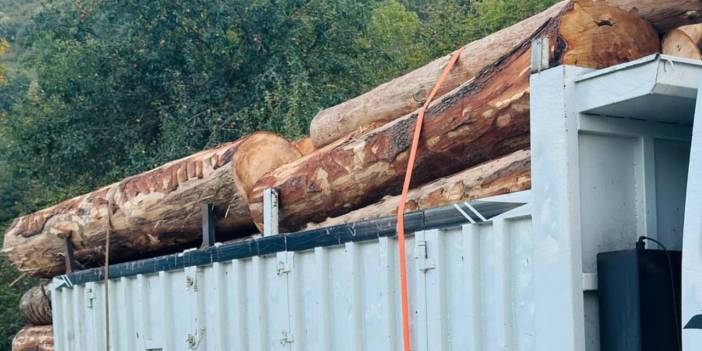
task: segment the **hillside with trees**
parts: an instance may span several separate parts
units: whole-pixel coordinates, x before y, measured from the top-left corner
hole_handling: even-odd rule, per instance
[[[116,0],[0,0],[0,231],[11,219],[168,161],[258,130],[275,131],[293,139],[305,135],[311,118],[322,109],[355,96],[379,84],[422,65],[465,44],[540,11],[556,2],[552,0],[337,0],[253,0],[183,0],[161,1]],[[8,350],[11,338],[21,324],[16,314],[18,297],[33,283],[30,278],[23,278],[0,258],[0,350]]]

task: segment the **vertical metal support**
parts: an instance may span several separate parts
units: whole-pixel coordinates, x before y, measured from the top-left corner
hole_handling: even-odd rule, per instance
[[[78,266],[77,262],[75,261],[74,252],[74,247],[69,236],[64,239],[64,252],[66,272],[69,273],[77,270]]]
[[[533,39],[531,45],[531,73],[538,73],[549,68],[550,58],[549,37],[542,37]]]
[[[202,226],[202,243],[201,248],[207,248],[213,246],[216,240],[215,231],[214,204],[201,204]]]
[[[263,199],[264,230],[263,232],[264,236],[268,236],[275,235],[279,233],[278,222],[278,216],[279,212],[278,205],[279,205],[278,198],[278,191],[272,188],[268,188],[264,190]]]

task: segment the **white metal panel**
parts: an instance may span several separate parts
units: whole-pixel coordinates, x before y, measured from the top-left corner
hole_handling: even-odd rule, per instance
[[[219,262],[209,265],[110,280],[111,314],[111,350],[118,350],[398,350],[401,346],[397,241],[391,237],[291,253],[282,253],[247,259]],[[407,242],[414,350],[537,350],[534,340],[535,309],[532,262],[533,254],[531,217],[528,204],[484,223],[414,233]],[[56,320],[56,350],[61,351],[102,349],[103,326],[103,282],[91,282],[83,285],[55,288],[53,309]]]
[[[688,351],[697,350],[702,342],[702,330],[689,324],[699,324],[702,314],[702,176],[701,172],[702,168],[702,88],[698,92],[696,110],[694,118],[694,136],[691,147],[690,162],[685,209],[682,264],[682,324],[685,328],[682,333],[683,341],[683,350]]]

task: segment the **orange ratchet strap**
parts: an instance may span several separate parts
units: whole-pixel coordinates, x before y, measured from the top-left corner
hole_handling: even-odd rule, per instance
[[[423,106],[419,109],[411,147],[400,201],[397,212],[397,227],[399,254],[401,294],[403,333],[403,351],[411,351],[410,321],[407,280],[407,266],[405,244],[404,219],[405,205],[409,190],[423,122],[426,110],[437,93],[439,89],[460,56],[462,49],[458,49],[453,54],[426,100]]]

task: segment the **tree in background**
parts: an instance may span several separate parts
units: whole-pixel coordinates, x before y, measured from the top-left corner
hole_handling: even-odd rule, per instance
[[[215,144],[235,139],[255,130],[271,130],[293,138],[305,135],[311,118],[322,109],[355,96],[480,37],[544,9],[556,0],[218,0],[47,0],[0,0],[0,33],[11,50],[0,62],[9,68],[0,90],[0,229],[10,219]],[[9,347],[9,336],[17,330],[17,299],[29,280],[19,289],[6,286],[18,276],[0,260],[0,350]]]

